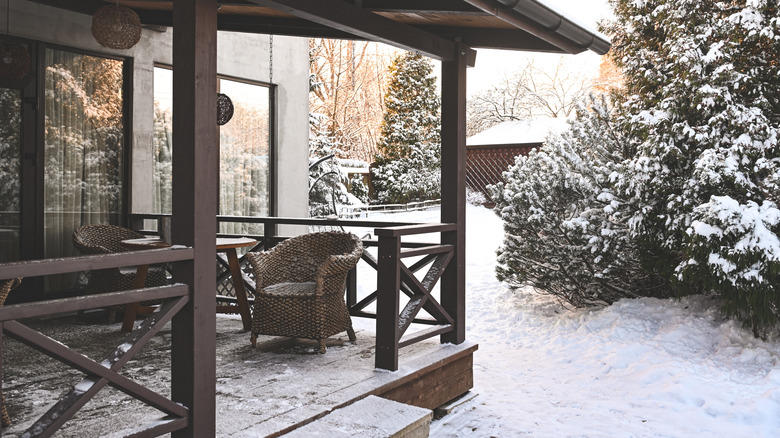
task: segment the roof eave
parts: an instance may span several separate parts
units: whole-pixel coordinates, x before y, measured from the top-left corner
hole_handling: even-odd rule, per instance
[[[604,36],[579,24],[541,2],[537,0],[464,0],[465,2],[491,14],[514,26],[555,45],[567,53],[574,54],[589,50],[604,56],[609,50],[612,44]]]

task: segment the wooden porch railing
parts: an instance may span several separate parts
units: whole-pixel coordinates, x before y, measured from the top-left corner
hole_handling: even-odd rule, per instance
[[[5,306],[0,308],[0,347],[2,347],[2,335],[8,335],[84,373],[85,378],[28,429],[29,436],[49,437],[72,417],[102,388],[109,385],[164,412],[166,416],[135,433],[133,437],[152,437],[185,429],[190,421],[187,408],[122,376],[119,371],[190,299],[189,287],[181,283],[168,286]],[[365,246],[379,246],[376,260],[367,250],[362,260],[377,272],[377,289],[358,301],[356,274],[352,272],[348,281],[347,302],[351,315],[377,318],[377,340],[375,365],[379,368],[394,370],[398,368],[398,352],[400,348],[434,336],[451,332],[459,322],[430,294],[453,258],[454,245],[407,242],[402,242],[403,237],[440,232],[442,241],[457,230],[456,224],[412,224],[371,221],[220,216],[219,222],[256,223],[265,225],[266,235],[256,236],[260,242],[255,250],[269,248],[284,239],[275,234],[278,225],[333,226],[356,228],[372,228],[380,240],[364,240]],[[153,299],[166,300],[160,311],[153,314],[100,362],[93,361],[17,321],[22,319],[132,303]],[[28,261],[0,264],[0,278],[29,277],[138,265],[190,261],[194,256],[193,248],[175,247],[167,250],[154,250],[104,255]],[[160,215],[132,215],[131,224],[143,229],[143,219],[154,219]],[[433,326],[403,337],[412,323],[428,324]],[[430,266],[420,281],[414,274],[426,266]],[[402,260],[418,256],[418,261],[408,266]],[[400,309],[401,293],[409,298],[405,307]],[[365,309],[375,301],[377,312],[373,313]],[[432,318],[417,318],[421,310],[426,311]],[[2,374],[2,353],[0,348],[0,378]],[[172,375],[178,371],[173,367]]]
[[[399,348],[439,335],[452,331],[455,321],[431,294],[434,287],[438,282],[453,257],[454,249],[453,245],[440,244],[408,249],[402,249],[401,237],[431,233],[444,233],[457,231],[457,224],[421,224],[377,229],[375,232],[379,237],[377,293],[377,338],[375,367],[391,370],[397,370]],[[423,322],[436,325],[428,329],[419,331],[405,338],[402,337],[413,322]],[[435,319],[419,321],[415,318],[423,308]],[[421,260],[408,267],[402,262],[403,258],[423,256]],[[430,267],[422,280],[418,280],[414,273],[430,263]],[[401,291],[410,299],[405,307],[399,312]]]
[[[377,319],[376,330],[377,338],[375,367],[397,371],[399,349],[432,337],[451,332],[456,322],[453,316],[430,294],[453,259],[454,246],[449,244],[436,244],[402,241],[402,237],[418,236],[424,234],[441,233],[440,242],[445,241],[448,234],[452,234],[458,229],[456,224],[416,224],[393,222],[362,220],[229,216],[217,216],[218,223],[240,223],[263,224],[266,232],[263,236],[250,236],[259,242],[251,251],[269,249],[287,237],[279,237],[276,232],[279,225],[299,225],[313,227],[341,227],[373,229],[379,241],[363,239],[365,247],[378,247],[378,259],[366,250],[362,257],[362,261],[377,272],[377,289],[359,300],[357,292],[357,282],[356,269],[350,273],[347,283],[346,300],[350,315]],[[141,232],[144,219],[156,220],[161,215],[137,214],[131,216],[131,225]],[[433,326],[403,337],[412,323]],[[418,280],[415,274],[427,266],[428,270],[422,280]],[[420,258],[408,267],[402,260],[414,257]],[[400,310],[401,293],[409,299],[406,305]],[[424,310],[433,318],[417,318],[420,310]],[[372,304],[376,303],[376,314],[365,310]],[[252,284],[246,288],[253,293]],[[222,276],[230,275],[226,270]]]
[[[0,379],[2,375],[2,345],[3,335],[7,335],[67,365],[84,373],[85,377],[28,429],[23,436],[38,437],[50,437],[107,384],[165,413],[165,417],[140,428],[132,437],[153,437],[185,429],[190,421],[188,408],[137,383],[119,374],[122,367],[168,322],[183,308],[190,298],[189,286],[182,284],[175,285],[4,306],[0,308]],[[149,317],[100,362],[94,361],[41,333],[31,329],[17,320],[119,305],[153,299],[165,300],[159,311]],[[0,278],[29,277],[158,263],[180,262],[194,259],[193,248],[177,248],[169,250],[155,250],[105,255],[39,260],[0,264]],[[171,371],[172,377],[177,371],[174,367]]]

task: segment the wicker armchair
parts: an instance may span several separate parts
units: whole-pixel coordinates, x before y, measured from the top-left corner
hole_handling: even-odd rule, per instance
[[[347,273],[356,265],[362,255],[363,243],[354,235],[341,232],[323,232],[302,235],[287,240],[266,252],[250,253],[246,255],[254,270],[257,292],[254,302],[251,341],[255,347],[257,335],[287,336],[319,340],[319,353],[326,353],[326,338],[346,330],[350,339],[353,343],[356,339],[344,298]]]
[[[20,284],[22,279],[20,278],[13,278],[15,279],[0,280],[0,306],[3,306],[11,290]],[[3,429],[11,424],[10,417],[8,413],[5,401],[5,396],[4,393],[0,402],[1,406],[0,409],[2,418],[1,419]]]
[[[120,244],[122,240],[141,238],[146,237],[135,231],[115,225],[92,224],[82,226],[73,231],[72,240],[74,246],[83,255],[106,254],[129,251]],[[132,288],[136,270],[132,268],[110,268],[112,269],[96,270],[90,272],[87,288],[87,292],[91,294],[104,293],[127,290]],[[150,266],[147,275],[145,285],[147,287],[163,286],[168,284],[166,273],[164,266]],[[112,311],[111,322],[115,319]]]

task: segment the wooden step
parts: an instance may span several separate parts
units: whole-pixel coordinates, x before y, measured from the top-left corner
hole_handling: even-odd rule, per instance
[[[321,437],[334,438],[356,437],[367,438],[425,438],[429,436],[430,425],[433,414],[431,410],[408,405],[371,395],[347,406],[336,410],[321,418],[284,435],[287,438],[317,438]]]

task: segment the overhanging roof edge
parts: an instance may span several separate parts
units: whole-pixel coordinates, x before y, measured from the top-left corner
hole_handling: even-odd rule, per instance
[[[590,50],[600,55],[605,55],[612,45],[606,37],[567,17],[542,1],[538,0],[462,0],[501,19],[514,26],[552,43],[569,53],[579,53],[586,50]]]

